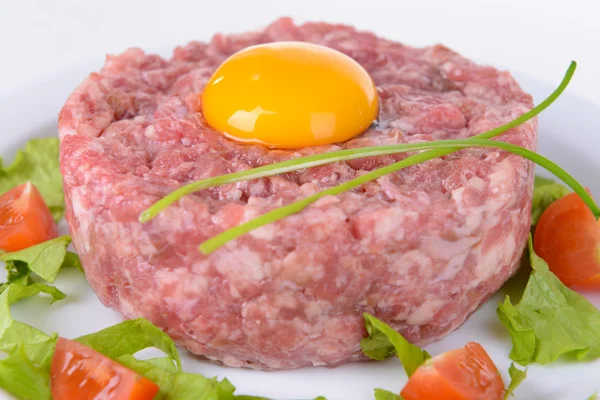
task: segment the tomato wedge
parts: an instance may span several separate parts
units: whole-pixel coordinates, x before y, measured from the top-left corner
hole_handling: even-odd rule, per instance
[[[0,249],[9,252],[17,251],[57,237],[57,228],[50,211],[37,189],[29,182],[12,189],[1,196],[0,197]]]
[[[152,400],[160,389],[156,384],[90,348],[77,342],[59,337],[51,366],[51,389],[54,400],[92,400],[96,399],[109,400]]]
[[[462,348],[446,352],[428,360],[415,371],[400,394],[406,400],[501,400],[504,394],[504,385],[501,375],[492,360],[480,344],[472,342]]]
[[[534,238],[534,251],[547,262],[551,271],[567,286],[575,286],[587,289],[600,289],[600,224],[596,220],[592,212],[576,193],[571,193],[559,199],[549,206],[542,215],[536,227]]]

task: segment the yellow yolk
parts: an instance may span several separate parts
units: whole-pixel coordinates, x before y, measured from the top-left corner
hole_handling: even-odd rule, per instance
[[[376,118],[378,113],[378,99],[376,89],[370,76],[356,61],[340,52],[323,46],[299,42],[276,42],[249,47],[234,54],[219,67],[209,81],[202,94],[202,112],[208,124],[232,139],[245,142],[256,143],[275,148],[294,148],[343,142],[366,130]]]

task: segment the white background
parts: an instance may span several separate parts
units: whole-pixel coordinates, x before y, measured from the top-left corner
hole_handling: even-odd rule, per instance
[[[184,43],[193,39],[208,39],[216,31],[240,31],[257,28],[282,15],[290,15],[299,20],[307,19],[349,23],[406,43],[418,46],[441,42],[469,57],[527,73],[549,83],[556,84],[571,58],[580,62],[580,68],[570,90],[600,105],[600,0],[594,0],[381,0],[303,0],[297,1],[275,0],[210,0],[102,0],[98,1],[76,0],[0,0],[0,90],[5,90],[71,65],[92,61],[100,62],[104,54],[120,52],[127,47],[160,48]]]
[[[568,90],[600,106],[600,0],[433,0],[293,1],[193,1],[171,0],[154,1],[102,0],[0,0],[0,149],[4,156],[12,152],[26,137],[55,134],[55,115],[72,86],[89,71],[88,64],[100,66],[105,53],[118,53],[129,46],[161,49],[196,39],[208,39],[216,31],[228,32],[259,28],[281,15],[290,15],[300,21],[305,19],[345,22],[409,44],[420,46],[440,42],[472,58],[528,74],[553,86],[558,83],[571,59],[579,61],[579,71]],[[398,390],[404,383],[397,363],[374,363],[363,369],[364,364],[351,364],[329,371],[315,368],[267,375],[201,364],[188,357],[185,369],[210,375],[224,374],[247,393],[270,395],[274,393],[323,393],[334,388],[337,392],[328,397],[333,400],[342,392],[365,393],[360,399],[370,399],[372,386]],[[540,130],[545,136],[540,142],[540,152],[557,161],[596,193],[600,193],[598,157],[600,117],[598,109],[567,94],[540,117]],[[80,275],[61,274],[56,285],[70,294],[67,299],[48,311],[41,298],[14,306],[15,315],[48,332],[58,329],[67,337],[75,337],[117,322],[118,316],[100,305]],[[598,388],[596,372],[600,367],[598,360],[595,364],[556,365],[549,368],[534,366],[529,370],[529,377],[518,390],[516,400],[559,399],[582,400]],[[482,342],[506,378],[508,341],[495,316],[495,300],[489,302],[457,332],[427,348],[433,354],[461,346],[473,337]],[[523,85],[535,93],[538,101],[551,90],[523,77]],[[55,74],[69,67],[67,74]],[[87,64],[79,68],[69,68],[80,64]],[[593,304],[600,305],[600,296]],[[0,399],[8,398],[0,392]]]

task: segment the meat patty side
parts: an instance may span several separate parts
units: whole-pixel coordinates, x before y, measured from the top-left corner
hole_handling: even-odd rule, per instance
[[[146,317],[191,352],[226,365],[262,369],[290,369],[310,365],[336,365],[362,359],[359,342],[365,334],[362,312],[369,312],[393,326],[411,342],[421,345],[438,340],[455,329],[515,272],[528,234],[533,165],[520,157],[492,149],[468,149],[388,175],[339,196],[323,198],[300,213],[255,230],[206,257],[197,251],[197,245],[210,237],[268,211],[406,157],[402,155],[374,157],[332,164],[277,176],[223,186],[187,196],[144,225],[138,222],[140,212],[174,189],[189,182],[311,154],[358,147],[446,139],[467,138],[507,122],[532,108],[532,100],[508,73],[476,64],[442,46],[412,48],[347,26],[312,23],[296,26],[290,19],[281,19],[259,32],[227,36],[217,35],[208,43],[194,42],[176,49],[170,61],[135,48],[108,58],[102,70],[91,74],[70,96],[59,115],[60,156],[67,206],[67,222],[90,284],[102,302],[127,318]],[[357,60],[371,74],[378,89],[381,107],[378,124],[346,143],[293,150],[275,150],[234,142],[208,127],[200,111],[199,94],[217,66],[233,53],[249,45],[282,40],[308,41],[336,48]],[[534,119],[497,138],[535,150],[537,123]]]

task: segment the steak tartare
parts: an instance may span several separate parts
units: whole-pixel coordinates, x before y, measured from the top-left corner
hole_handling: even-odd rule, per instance
[[[193,353],[230,366],[264,369],[290,369],[310,365],[332,366],[363,359],[359,342],[365,334],[362,312],[369,312],[393,326],[411,342],[421,345],[440,339],[458,327],[516,271],[528,234],[533,165],[520,157],[492,149],[468,149],[385,176],[339,196],[323,198],[300,213],[256,230],[205,257],[196,248],[202,241],[261,214],[405,157],[400,155],[363,158],[205,190],[182,199],[145,225],[137,221],[141,211],[185,183],[312,154],[357,147],[447,139],[467,138],[512,120],[532,107],[532,98],[523,92],[509,73],[478,65],[444,47],[412,48],[347,26],[312,23],[296,26],[290,19],[281,19],[259,32],[228,36],[217,35],[208,43],[194,42],[176,49],[170,61],[135,48],[108,58],[101,71],[90,74],[68,99],[59,116],[60,153],[69,228],[89,282],[101,301],[127,318],[146,317]],[[380,99],[380,118],[369,130],[344,143],[292,150],[276,150],[232,141],[205,124],[198,98],[213,72],[229,55],[252,44],[286,40],[313,42],[339,50],[358,61],[374,79]],[[534,150],[537,132],[535,119],[502,135],[499,139]]]

